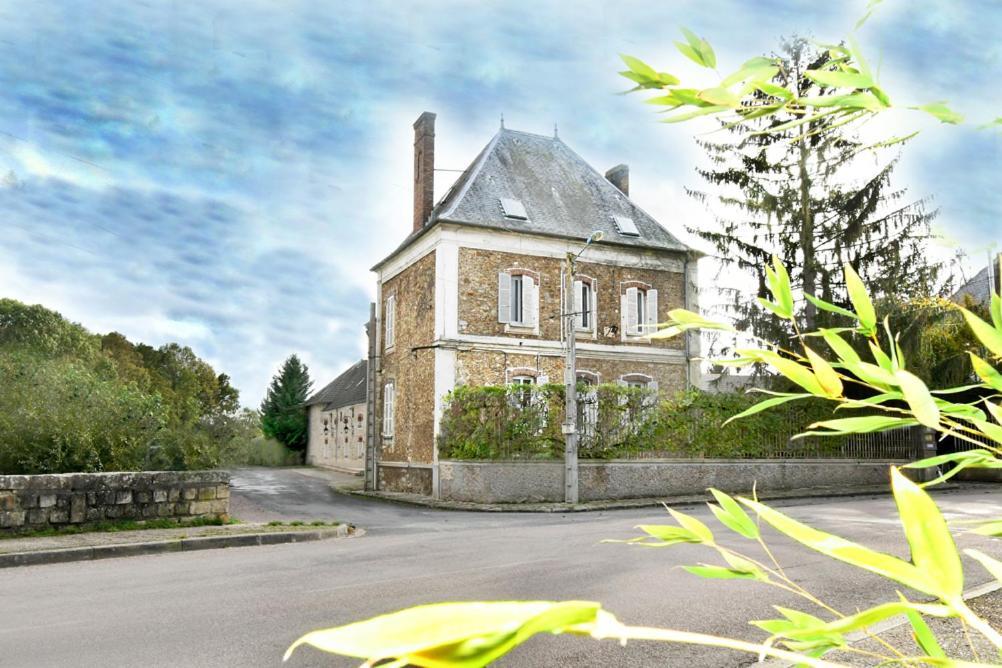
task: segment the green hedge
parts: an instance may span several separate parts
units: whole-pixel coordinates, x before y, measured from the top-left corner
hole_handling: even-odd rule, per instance
[[[730,458],[775,456],[798,446],[787,446],[788,438],[813,422],[831,416],[831,408],[825,402],[807,401],[789,404],[724,425],[724,421],[763,399],[758,394],[714,393],[690,390],[668,398],[648,390],[611,385],[581,386],[579,390],[579,456],[584,459],[659,457],[693,457]],[[510,459],[561,459],[565,441],[560,429],[564,413],[564,393],[562,385],[514,386],[458,387],[446,397],[439,438],[439,455],[445,459],[487,460]],[[842,439],[828,439],[811,447],[835,451],[842,445]]]

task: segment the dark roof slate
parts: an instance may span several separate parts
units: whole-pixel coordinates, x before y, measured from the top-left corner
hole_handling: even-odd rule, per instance
[[[1002,256],[998,256],[994,261],[994,266],[986,266],[956,292],[953,297],[953,301],[962,304],[968,295],[975,303],[984,304],[989,304],[993,288],[998,289],[999,281],[998,272],[1002,270],[1002,265],[998,264]],[[991,274],[995,274],[995,286],[991,285]]]
[[[362,359],[312,396],[305,402],[306,406],[318,404],[323,404],[323,410],[330,410],[365,402],[366,398],[367,360]]]
[[[605,234],[602,242],[641,248],[688,252],[693,250],[679,240],[559,139],[502,128],[492,139],[434,208],[427,224],[410,235],[389,257],[394,255],[439,221],[536,234],[584,240],[594,231],[601,230]],[[529,220],[505,218],[500,202],[503,197],[521,200]],[[639,236],[621,235],[612,216],[630,217],[640,232]]]

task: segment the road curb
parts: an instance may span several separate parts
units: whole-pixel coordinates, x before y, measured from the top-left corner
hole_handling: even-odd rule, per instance
[[[141,556],[188,551],[306,542],[363,535],[362,531],[349,524],[343,524],[333,528],[310,531],[289,531],[180,538],[158,541],[90,546],[0,554],[0,568],[50,564],[99,559]]]
[[[416,494],[345,489],[332,482],[331,489],[337,493],[435,509],[475,512],[520,513],[569,513],[652,507],[699,504],[712,499],[709,494],[687,495],[657,498],[626,499],[588,502],[576,504],[556,503],[515,503],[493,504],[441,500]],[[865,496],[887,495],[891,493],[889,485],[853,488],[826,488],[802,489],[776,492],[758,491],[759,500],[792,500],[816,498],[839,498]],[[962,489],[955,485],[941,485],[935,491],[950,491]]]

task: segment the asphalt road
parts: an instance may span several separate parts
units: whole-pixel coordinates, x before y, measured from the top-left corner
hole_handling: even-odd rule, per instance
[[[624,621],[757,639],[747,620],[770,617],[772,603],[811,609],[793,598],[754,583],[698,580],[676,566],[715,558],[696,545],[654,550],[599,542],[605,538],[632,538],[634,524],[664,522],[664,513],[656,509],[630,510],[560,515],[462,513],[420,509],[330,494],[326,481],[291,471],[248,470],[235,473],[234,509],[252,520],[293,516],[354,522],[370,531],[363,537],[310,543],[220,550],[0,570],[0,666],[278,666],[284,649],[301,633],[427,602],[471,599],[597,599]],[[748,665],[748,657],[701,649],[646,643],[619,644],[579,638],[546,636],[536,638],[498,663],[503,666],[685,666],[689,668]],[[788,573],[835,607],[849,610],[893,598],[893,586],[775,537],[770,541]],[[890,497],[785,504],[786,512],[815,525],[903,557],[907,553]],[[951,519],[1002,515],[1002,493],[986,486],[937,496]],[[341,659],[304,648],[288,664],[293,666],[358,665],[358,661]],[[998,544],[969,534],[959,534],[960,547],[975,546],[1000,557]],[[990,580],[977,565],[968,564],[968,587]],[[708,520],[706,508],[693,511]]]

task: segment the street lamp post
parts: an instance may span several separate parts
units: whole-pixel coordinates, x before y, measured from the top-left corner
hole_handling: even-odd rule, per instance
[[[595,231],[587,239],[583,248],[575,254],[568,251],[566,257],[564,299],[562,310],[566,350],[564,376],[565,392],[565,417],[562,426],[562,432],[565,438],[565,448],[564,457],[565,465],[564,478],[566,503],[577,504],[579,498],[578,469],[577,387],[576,370],[576,315],[574,292],[575,262],[592,242],[599,241],[604,234],[600,231]]]

